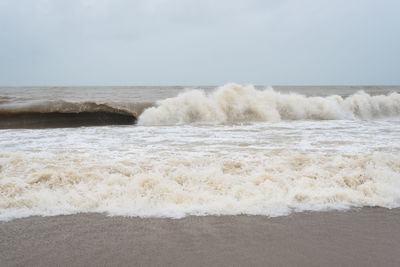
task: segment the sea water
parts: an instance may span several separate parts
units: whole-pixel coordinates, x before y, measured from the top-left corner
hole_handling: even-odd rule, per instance
[[[229,84],[219,87],[144,87],[24,88],[0,88],[0,176],[0,220],[37,215],[43,216],[87,212],[104,212],[110,215],[180,218],[189,215],[221,215],[252,214],[271,216],[287,215],[292,212],[311,210],[338,210],[367,206],[394,208],[400,206],[400,96],[398,87],[259,87]],[[119,120],[114,114],[133,117],[133,121]],[[91,119],[100,122],[92,126]],[[64,115],[73,114],[73,119]]]

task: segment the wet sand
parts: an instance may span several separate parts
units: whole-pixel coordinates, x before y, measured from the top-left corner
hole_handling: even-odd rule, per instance
[[[316,212],[296,213],[289,216],[271,218],[260,216],[223,216],[189,217],[177,220],[171,219],[147,219],[123,217],[110,217],[100,214],[85,214],[49,217],[32,217],[5,222],[0,222],[0,258],[1,266],[235,266],[380,266],[400,266],[400,209],[364,208],[345,212]]]

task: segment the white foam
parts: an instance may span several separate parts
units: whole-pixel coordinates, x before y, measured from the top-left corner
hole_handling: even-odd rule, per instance
[[[372,206],[392,208],[400,206],[400,118],[361,120],[352,118],[348,120],[304,120],[224,124],[217,123],[205,124],[200,123],[168,126],[118,126],[31,130],[17,129],[0,130],[0,220],[36,215],[72,214],[82,212],[105,212],[112,215],[121,215],[177,218],[188,215],[257,214],[271,216],[283,215],[294,211],[313,210],[346,209],[351,207]],[[385,102],[389,96],[381,96],[370,102],[375,104],[374,110],[386,105],[376,103]],[[266,90],[268,94],[280,96],[276,92]],[[310,98],[294,95],[306,101]],[[389,105],[387,110],[397,110]],[[349,102],[350,106],[362,105]]]
[[[159,102],[157,107],[148,108],[139,118],[139,124],[144,125],[179,124],[197,122],[215,122],[219,123],[253,121],[305,120],[353,119],[357,118],[366,119],[400,115],[400,94],[396,93],[374,96],[361,92],[350,96],[345,99],[337,95],[325,97],[308,97],[297,94],[282,94],[270,88],[266,90],[258,90],[251,86],[242,86],[235,84],[229,84],[216,89],[211,93],[207,93],[201,90],[193,90],[182,93],[175,97],[166,99]]]
[[[188,215],[201,215],[256,214],[272,216],[284,215],[292,211],[342,209],[357,206],[376,206],[392,208],[400,206],[400,157],[383,153],[352,155],[340,155],[333,153],[267,152],[196,155],[196,154],[149,154],[130,152],[116,158],[115,154],[71,152],[60,153],[12,153],[0,154],[0,219],[5,220],[32,215],[44,215],[67,214],[82,212],[106,212],[112,215],[124,215],[149,217],[168,217],[177,218]]]

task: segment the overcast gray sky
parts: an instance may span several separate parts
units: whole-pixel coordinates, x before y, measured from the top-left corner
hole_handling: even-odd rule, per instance
[[[0,85],[219,85],[229,82],[266,85],[367,84],[391,85],[400,84],[400,0],[236,0],[45,0],[0,0]]]

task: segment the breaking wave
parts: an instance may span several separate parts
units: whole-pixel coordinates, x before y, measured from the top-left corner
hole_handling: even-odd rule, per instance
[[[377,95],[373,96],[366,93],[360,92],[345,98],[338,95],[334,95],[326,97],[309,97],[298,94],[283,94],[275,91],[271,88],[264,90],[258,90],[252,86],[242,86],[235,84],[228,84],[217,89],[211,93],[207,93],[201,90],[193,90],[182,93],[175,97],[160,101],[156,107],[150,107],[141,114],[138,123],[142,125],[151,125],[174,124],[201,122],[226,123],[233,122],[258,121],[301,120],[324,120],[347,119],[368,119],[400,115],[400,94],[395,92],[388,95]]]
[[[106,103],[84,102],[79,103],[62,101],[37,101],[35,102],[22,103],[14,102],[0,105],[0,129],[13,128],[40,128],[63,127],[106,125],[135,124],[139,114],[151,104],[144,103],[121,104],[113,103]]]

